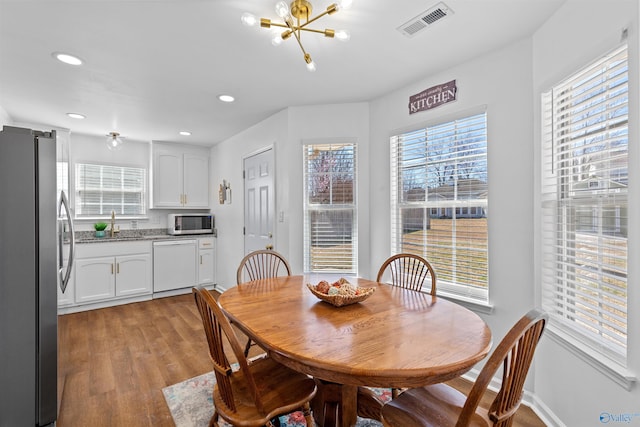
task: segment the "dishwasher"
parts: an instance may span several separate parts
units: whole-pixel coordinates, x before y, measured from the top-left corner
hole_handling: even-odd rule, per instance
[[[183,239],[177,240],[159,241],[153,243],[153,286],[154,292],[159,292],[195,286],[197,285],[197,240]]]

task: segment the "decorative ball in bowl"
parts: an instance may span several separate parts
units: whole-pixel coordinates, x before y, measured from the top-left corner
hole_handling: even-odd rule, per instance
[[[326,281],[320,281],[317,285],[307,284],[308,288],[316,297],[337,307],[348,305],[360,302],[365,300],[374,293],[375,288],[361,288],[353,285],[343,278],[331,284]]]

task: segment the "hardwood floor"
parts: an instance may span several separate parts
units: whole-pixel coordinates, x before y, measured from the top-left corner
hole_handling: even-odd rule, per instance
[[[116,427],[174,426],[162,392],[162,388],[212,370],[203,330],[192,296],[188,294],[90,311],[59,316],[59,395],[61,399],[57,427],[110,426]],[[540,427],[545,426],[529,408],[523,407],[518,411],[514,427]],[[459,379],[450,383],[465,392],[470,387],[466,381]],[[254,346],[251,353],[260,351]]]

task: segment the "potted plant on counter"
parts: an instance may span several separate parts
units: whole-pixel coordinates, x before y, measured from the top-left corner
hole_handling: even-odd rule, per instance
[[[95,234],[96,237],[104,237],[105,235],[105,230],[108,226],[108,224],[103,222],[99,222],[94,224]]]

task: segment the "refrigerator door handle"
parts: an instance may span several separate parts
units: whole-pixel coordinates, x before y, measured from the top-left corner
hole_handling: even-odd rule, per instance
[[[64,256],[63,252],[64,232],[64,227],[62,222],[60,222],[58,235],[59,253],[59,259],[58,261],[60,281],[60,287],[63,294],[65,291],[69,281],[74,261],[75,253],[75,234],[73,221],[67,198],[63,190],[61,191],[59,204],[58,207],[58,214],[61,215],[62,208],[64,207],[66,218],[69,224],[69,232],[70,236],[69,249],[69,255],[66,272],[64,269]]]

